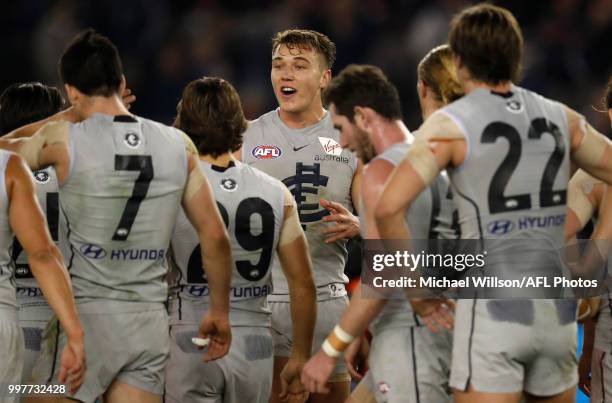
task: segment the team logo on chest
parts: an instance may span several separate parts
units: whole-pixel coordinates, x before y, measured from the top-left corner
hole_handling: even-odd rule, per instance
[[[275,159],[280,157],[282,153],[281,149],[279,147],[272,145],[259,145],[252,150],[252,154],[255,158],[260,159]]]
[[[133,132],[129,132],[125,134],[124,138],[124,142],[128,147],[132,148],[136,148],[140,145],[141,141],[139,135]]]
[[[319,163],[308,165],[298,162],[296,165],[296,175],[286,178],[282,181],[289,189],[293,195],[297,203],[300,220],[302,224],[310,223],[320,221],[324,216],[330,213],[326,210],[320,207],[318,201],[319,187],[327,187],[329,177],[321,174],[320,170],[321,166]],[[317,202],[306,202],[308,194],[317,196]],[[304,186],[309,184],[313,186]]]
[[[33,175],[35,179],[38,183],[43,184],[48,183],[50,180],[50,174],[47,169],[41,169],[43,170],[38,170],[33,172]]]
[[[237,182],[233,179],[229,178],[225,178],[221,180],[220,185],[221,189],[226,191],[231,192],[235,191],[237,188]]]

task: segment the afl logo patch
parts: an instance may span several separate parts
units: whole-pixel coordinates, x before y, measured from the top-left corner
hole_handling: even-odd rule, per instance
[[[48,183],[50,180],[50,175],[47,169],[42,169],[44,170],[38,170],[33,172],[33,175],[36,181],[41,184]]]
[[[125,134],[124,138],[124,142],[128,147],[132,148],[136,148],[140,145],[141,141],[140,137],[136,133],[132,132],[129,132]]]
[[[237,189],[237,185],[236,181],[230,178],[224,178],[223,180],[222,178],[220,185],[223,190],[231,192],[235,191]]]
[[[255,158],[260,159],[275,159],[281,156],[282,153],[280,148],[276,146],[270,145],[261,145],[256,147],[252,150],[252,154]]]
[[[507,109],[511,112],[516,113],[522,112],[523,108],[523,106],[520,102],[515,100],[510,100],[512,101],[508,101],[506,104]]]

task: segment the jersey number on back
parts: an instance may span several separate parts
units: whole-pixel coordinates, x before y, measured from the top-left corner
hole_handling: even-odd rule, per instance
[[[263,199],[256,197],[251,197],[241,201],[236,209],[235,226],[235,238],[241,248],[249,252],[260,251],[259,261],[255,265],[249,260],[236,260],[235,264],[238,272],[243,278],[249,281],[257,281],[263,278],[268,271],[272,257],[274,240],[275,227],[274,212],[272,206]],[[200,246],[198,245],[191,254],[188,264],[188,283],[206,283],[203,273]],[[226,208],[221,204],[217,202],[218,207],[226,227],[229,227],[229,216]],[[252,234],[251,219],[261,222],[261,231],[256,234]]]
[[[509,142],[509,151],[496,171],[489,186],[488,197],[489,209],[491,214],[531,209],[532,203],[531,194],[523,194],[504,196],[505,189],[521,158],[523,141],[518,131],[512,126],[503,122],[492,122],[484,129],[481,139],[481,143],[495,143],[501,136]],[[565,155],[565,143],[560,130],[558,126],[544,118],[537,118],[531,121],[527,137],[532,140],[539,140],[545,132],[554,137],[555,147],[546,165],[541,179],[539,195],[540,207],[548,207],[566,204],[566,189],[554,191],[552,187]]]
[[[131,196],[127,202],[119,223],[111,240],[125,241],[129,235],[139,209],[141,203],[145,198],[154,175],[151,155],[115,155],[115,170],[122,171],[139,171],[140,173],[135,182],[133,191]]]

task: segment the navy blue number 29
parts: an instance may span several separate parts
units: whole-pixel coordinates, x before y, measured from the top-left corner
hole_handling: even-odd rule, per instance
[[[264,277],[268,270],[272,256],[274,239],[274,212],[272,206],[264,200],[258,197],[251,197],[241,201],[236,209],[235,226],[235,238],[239,245],[246,251],[261,251],[259,260],[255,265],[248,260],[239,260],[235,262],[238,273],[245,279],[249,281],[257,281]],[[203,273],[200,246],[199,244],[191,254],[188,264],[188,283],[206,283]],[[260,216],[261,222],[261,232],[256,235],[252,235],[251,218],[255,214]],[[229,217],[226,207],[216,202],[226,226],[229,226]]]
[[[127,202],[119,223],[111,240],[125,241],[129,235],[139,209],[140,205],[145,198],[154,175],[151,155],[115,155],[115,170],[122,171],[141,171],[135,182],[133,192]]]

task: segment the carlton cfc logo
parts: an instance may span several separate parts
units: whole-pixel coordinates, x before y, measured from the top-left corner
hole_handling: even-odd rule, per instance
[[[270,145],[261,145],[256,147],[252,150],[252,154],[255,158],[260,159],[275,159],[281,156],[282,153],[280,148],[276,146]]]

